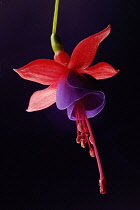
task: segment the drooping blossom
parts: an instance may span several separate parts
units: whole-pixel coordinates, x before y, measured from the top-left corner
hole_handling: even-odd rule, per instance
[[[105,104],[105,97],[104,93],[97,80],[109,78],[117,74],[119,70],[115,70],[110,64],[103,62],[97,64],[93,66],[89,67],[92,62],[94,58],[99,45],[110,33],[110,24],[106,29],[83,40],[77,45],[72,53],[71,58],[64,50],[57,51],[54,56],[54,60],[44,59],[40,59],[33,61],[26,65],[18,69],[14,69],[22,78],[45,85],[49,85],[50,86],[42,90],[37,91],[31,96],[29,104],[27,111],[30,112],[41,110],[47,108],[56,102],[57,107],[62,110],[67,109],[68,118],[76,121],[77,129],[77,135],[76,142],[81,144],[82,147],[85,148],[87,143],[89,148],[89,152],[91,157],[97,156],[96,157],[100,175],[99,186],[100,184],[100,193],[102,194],[106,193],[107,189],[107,185],[103,173],[98,152],[92,131],[89,123],[88,118],[93,117],[99,113],[103,108]]]

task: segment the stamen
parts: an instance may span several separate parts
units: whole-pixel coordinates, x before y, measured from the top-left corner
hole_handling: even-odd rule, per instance
[[[80,135],[78,135],[76,139],[76,143],[78,143],[78,145],[81,141],[82,136]]]
[[[91,157],[95,157],[95,153],[93,148],[90,148],[89,153]]]
[[[89,151],[90,156],[92,157],[96,157],[98,167],[100,176],[99,183],[100,188],[100,192],[101,194],[105,194],[107,191],[107,183],[105,178],[104,177],[104,176],[101,163],[97,148],[95,140],[93,135],[92,130],[90,126],[90,124],[86,115],[84,104],[82,100],[78,100],[80,101],[77,101],[75,108],[76,121],[77,129],[77,136],[76,141],[77,143],[81,143],[81,147],[84,148],[86,147],[86,142],[88,143]]]
[[[82,123],[79,122],[77,126],[78,131],[82,132],[83,130],[83,128]]]
[[[86,147],[86,143],[85,139],[81,139],[81,147],[84,148]]]
[[[92,145],[93,143],[91,139],[91,136],[89,136],[89,140]]]
[[[88,134],[86,134],[86,139],[88,144],[89,150],[91,147],[89,140]]]
[[[107,192],[107,182],[105,178],[104,179],[100,179],[99,181],[100,191],[101,194],[106,194]]]
[[[103,194],[107,193],[107,183],[104,177],[104,176],[101,163],[97,148],[93,134],[87,117],[85,114],[85,117],[86,123],[90,133],[91,140],[93,144],[96,158],[99,171],[100,177],[99,183],[100,187],[100,193]]]
[[[86,126],[84,129],[84,133],[87,134],[89,134],[88,128]]]

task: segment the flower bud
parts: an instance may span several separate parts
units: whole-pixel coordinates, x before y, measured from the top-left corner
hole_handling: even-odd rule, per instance
[[[64,49],[62,44],[61,39],[56,33],[54,35],[54,32],[51,36],[51,45],[54,52],[55,53],[59,51],[63,51]]]

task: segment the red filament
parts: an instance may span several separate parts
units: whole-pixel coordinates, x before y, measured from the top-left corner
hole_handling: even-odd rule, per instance
[[[103,173],[102,167],[96,144],[89,121],[87,117],[84,105],[82,98],[81,100],[78,100],[75,106],[76,125],[77,127],[77,135],[76,142],[80,144],[82,148],[85,148],[87,143],[89,149],[89,153],[91,157],[96,157],[98,167],[99,171],[100,178],[99,180],[100,192],[101,194],[105,194],[107,191],[107,183]]]

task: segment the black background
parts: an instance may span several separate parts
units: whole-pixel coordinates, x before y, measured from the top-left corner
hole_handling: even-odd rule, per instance
[[[99,48],[93,64],[103,61],[111,64],[117,69],[121,70],[119,74],[112,78],[100,81],[106,91],[106,106],[100,114],[90,121],[94,132],[106,178],[110,187],[107,195],[99,195],[98,179],[99,177],[97,167],[96,160],[89,157],[88,150],[80,148],[80,146],[75,143],[76,131],[75,123],[67,118],[66,112],[58,110],[55,104],[49,108],[38,112],[28,113],[25,111],[28,105],[29,99],[33,92],[45,87],[39,84],[24,80],[11,69],[20,67],[35,59],[44,58],[53,59],[53,53],[50,44],[50,39],[54,6],[54,0],[24,0],[24,1],[12,0],[0,1],[0,149],[1,160],[0,179],[1,185],[0,190],[1,194],[0,209],[11,210],[57,210],[61,209],[74,210],[86,210],[90,209],[101,210],[139,210],[139,178],[140,174],[139,165],[139,141],[140,137],[139,132],[139,79],[140,75],[139,62],[139,33],[140,17],[138,9],[138,1],[126,0],[77,0],[73,1],[69,0],[60,0],[60,6],[58,28],[58,34],[61,35],[66,51],[70,54],[79,41],[89,36],[102,30],[110,23],[112,27],[112,32],[102,43]]]

